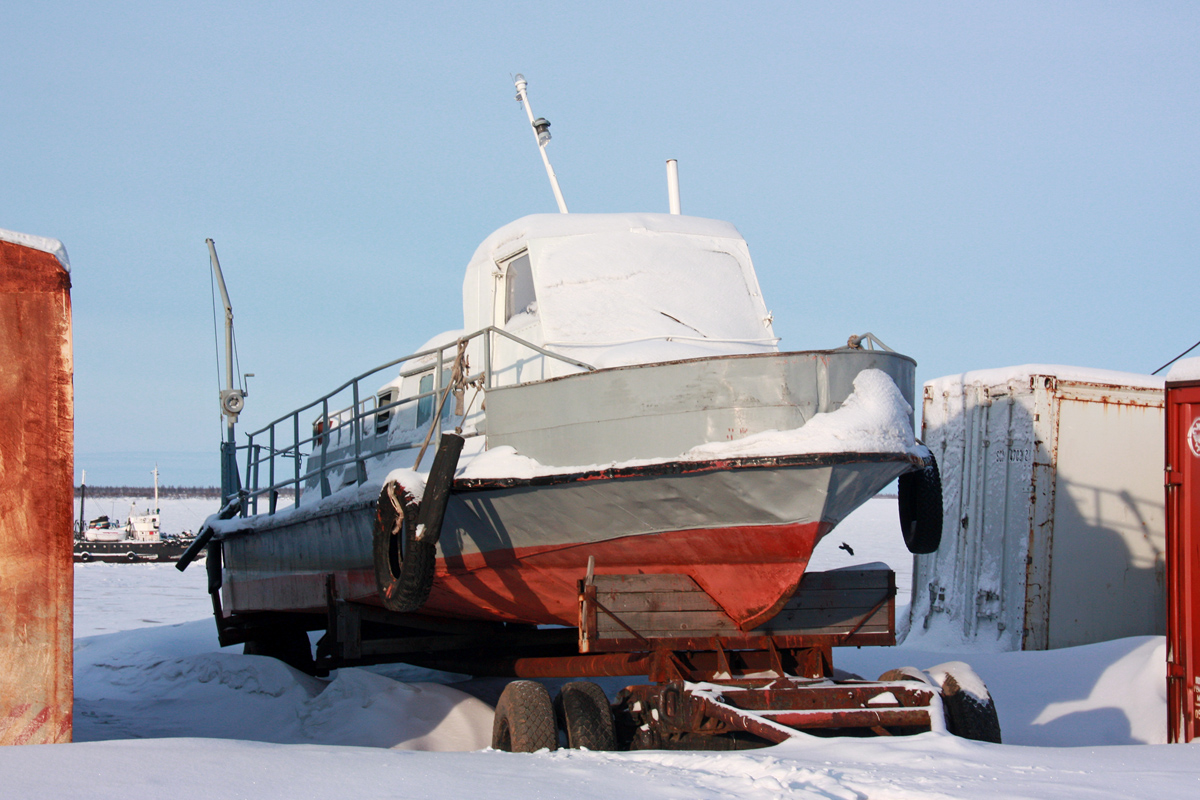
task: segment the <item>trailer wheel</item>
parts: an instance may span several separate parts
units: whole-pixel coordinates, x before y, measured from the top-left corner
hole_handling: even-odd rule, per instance
[[[432,586],[436,556],[436,544],[416,539],[416,524],[418,504],[404,488],[395,482],[389,482],[384,486],[377,504],[373,538],[373,559],[379,594],[384,607],[395,612],[412,612],[420,608],[428,598]]]
[[[939,685],[946,717],[947,730],[951,733],[966,739],[1001,744],[1001,731],[994,700],[981,679],[968,665],[962,662],[950,662],[926,670]]]
[[[900,522],[905,545],[910,552],[916,554],[926,554],[935,552],[940,544],[942,533],[942,487],[936,459],[931,454],[924,468],[901,475],[898,480],[898,503]]]
[[[529,753],[544,749],[557,750],[557,735],[554,706],[545,687],[535,681],[519,680],[509,683],[504,689],[496,706],[492,737],[492,747],[500,751]]]
[[[612,709],[607,697],[599,685],[589,681],[572,681],[563,685],[555,700],[555,710],[559,728],[565,732],[568,747],[575,749],[586,749],[594,751],[612,751],[616,749],[616,742]]]

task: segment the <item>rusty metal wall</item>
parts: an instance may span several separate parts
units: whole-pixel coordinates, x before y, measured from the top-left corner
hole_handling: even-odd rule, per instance
[[[70,741],[73,691],[72,668],[73,579],[72,555],[73,495],[73,402],[69,275],[53,254],[0,240],[0,744],[53,743]]]
[[[1168,662],[1167,666],[1168,738],[1170,742],[1190,742],[1200,736],[1200,615],[1200,382],[1167,383],[1166,468],[1167,557],[1167,622]]]

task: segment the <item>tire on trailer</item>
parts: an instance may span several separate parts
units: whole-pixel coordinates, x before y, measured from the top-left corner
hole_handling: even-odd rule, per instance
[[[376,509],[373,537],[373,561],[380,599],[386,609],[396,612],[412,612],[420,608],[428,598],[432,586],[436,556],[436,545],[416,539],[416,533],[418,504],[404,488],[395,482],[388,482],[382,489]]]
[[[311,644],[306,630],[300,626],[282,626],[258,629],[244,644],[243,651],[244,655],[256,655],[274,658],[296,669],[309,674],[314,674],[315,666]]]
[[[492,748],[503,751],[532,753],[542,749],[557,750],[557,732],[554,705],[547,690],[542,684],[527,680],[518,680],[509,683],[503,691],[496,706],[492,737]]]
[[[928,554],[936,551],[941,542],[943,517],[942,500],[942,485],[936,460],[931,453],[923,468],[901,475],[898,480],[898,505],[901,528],[906,547],[912,554]]]
[[[616,739],[612,709],[607,697],[599,685],[589,681],[572,681],[563,685],[555,699],[554,706],[559,729],[565,732],[567,745],[570,749],[586,749],[594,751],[612,751],[616,749]]]
[[[994,701],[983,682],[970,666],[962,662],[950,662],[927,670],[937,683],[940,677],[940,691],[945,713],[947,730],[951,733],[966,739],[1001,744],[1001,730]]]

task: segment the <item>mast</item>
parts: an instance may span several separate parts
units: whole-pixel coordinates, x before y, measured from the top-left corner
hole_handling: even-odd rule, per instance
[[[236,458],[235,425],[239,414],[244,407],[245,392],[233,386],[233,312],[215,248],[214,240],[209,237],[206,241],[210,255],[210,261],[220,292],[225,312],[225,361],[226,385],[219,394],[222,413],[226,418],[226,438],[221,447],[222,460],[221,465],[222,495],[222,503],[227,502],[240,491],[240,481],[237,471]]]
[[[80,498],[80,503],[78,533],[81,537],[86,527],[85,514],[86,478],[86,470],[81,470]]]
[[[522,74],[516,74],[515,79],[515,85],[517,92],[517,100],[522,102],[530,123],[534,130],[535,137],[541,157],[545,166],[560,213],[567,214],[568,210],[555,173],[546,153],[546,146],[551,138],[549,131],[550,123],[544,118],[534,118],[527,94],[527,82]]]

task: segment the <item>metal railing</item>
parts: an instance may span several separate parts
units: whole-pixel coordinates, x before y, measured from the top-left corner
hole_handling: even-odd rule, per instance
[[[277,512],[280,493],[290,490],[294,496],[290,505],[298,508],[304,487],[315,475],[322,498],[331,495],[330,472],[354,466],[353,482],[360,485],[367,481],[366,461],[389,453],[425,447],[431,440],[435,449],[448,414],[442,411],[452,389],[474,387],[477,392],[494,387],[496,376],[493,361],[493,338],[499,336],[541,355],[590,372],[596,367],[543,348],[492,325],[448,343],[394,359],[354,377],[331,391],[248,434],[246,444],[236,446],[238,463],[244,463],[244,485],[240,490],[242,516],[258,515],[260,499],[266,499],[267,515]],[[380,405],[376,387],[433,371],[432,388],[401,398],[399,382],[395,384],[395,399]],[[392,443],[379,428],[382,420],[389,431],[401,410],[417,406],[416,439]],[[467,343],[481,338],[483,346],[483,369],[469,374],[464,354]],[[429,431],[421,437],[420,403],[429,398]],[[418,359],[429,359],[394,376],[382,377],[381,372]],[[320,413],[311,423],[311,435],[302,436],[301,417],[308,418],[315,409]],[[347,450],[331,460],[329,453],[336,438],[335,450]],[[311,459],[308,471],[301,469],[304,457]],[[460,423],[470,415],[469,405],[460,416]],[[371,387],[363,397],[363,385],[369,378]],[[313,458],[320,459],[316,470],[310,466]]]

